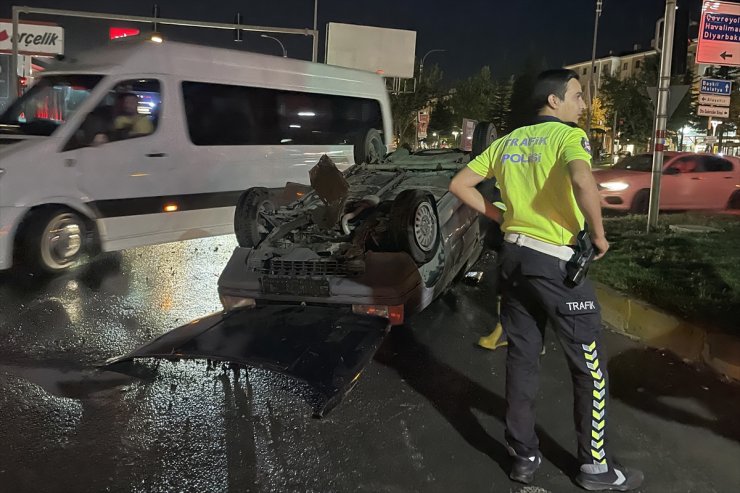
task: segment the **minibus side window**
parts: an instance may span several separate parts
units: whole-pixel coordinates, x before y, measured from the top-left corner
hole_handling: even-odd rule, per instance
[[[182,82],[185,110],[190,139],[197,146],[242,145],[258,144],[265,140],[270,140],[264,137],[273,132],[268,117],[260,118],[262,112],[266,115],[274,114],[274,96],[270,90],[245,87],[194,82]]]
[[[103,98],[96,108],[89,113],[65,150],[88,146],[98,146],[117,141],[148,136],[154,133],[158,125],[162,102],[160,84],[159,80],[149,79],[135,79],[118,82]]]
[[[278,102],[278,111],[281,123],[281,141],[285,140],[292,144],[309,145],[350,145],[371,128],[383,130],[379,101],[342,96],[279,91]]]
[[[369,99],[241,86],[184,81],[182,87],[188,130],[191,142],[198,146],[243,145],[350,145],[370,128],[382,130],[383,126],[379,101]]]

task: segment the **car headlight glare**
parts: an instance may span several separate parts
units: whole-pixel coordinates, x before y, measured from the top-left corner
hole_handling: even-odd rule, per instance
[[[625,190],[630,187],[628,183],[616,181],[617,182],[605,182],[599,184],[601,188],[611,191],[621,191]]]

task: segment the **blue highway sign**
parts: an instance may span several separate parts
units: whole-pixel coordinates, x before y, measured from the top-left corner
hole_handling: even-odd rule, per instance
[[[708,94],[725,95],[731,95],[732,81],[701,78],[700,93]]]

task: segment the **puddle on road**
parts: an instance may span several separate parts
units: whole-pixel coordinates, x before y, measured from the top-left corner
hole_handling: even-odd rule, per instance
[[[8,373],[28,381],[41,387],[48,393],[57,397],[80,399],[89,397],[95,393],[130,384],[138,379],[131,376],[110,371],[101,371],[93,369],[69,369],[9,366],[0,364],[0,373]]]

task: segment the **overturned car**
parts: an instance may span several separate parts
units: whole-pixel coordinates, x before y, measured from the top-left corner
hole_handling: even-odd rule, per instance
[[[265,189],[250,189],[243,195],[235,212],[235,229],[239,244],[219,280],[219,293],[226,310],[263,303],[293,303],[345,305],[355,313],[386,317],[394,326],[402,324],[405,317],[421,310],[450,285],[453,278],[479,257],[487,223],[447,191],[452,176],[467,160],[467,155],[458,151],[426,151],[412,155],[399,150],[381,164],[359,165],[341,174],[326,155],[311,172],[312,193],[286,207],[274,208]]]
[[[341,174],[326,155],[310,172],[311,190],[297,191],[301,198],[281,206],[275,194],[259,187],[244,191],[235,210],[235,230],[239,246],[235,249],[217,284],[224,311],[180,327],[128,355],[112,359],[111,365],[147,357],[205,358],[270,369],[306,381],[325,397],[314,413],[322,417],[350,390],[392,326],[403,324],[407,317],[424,309],[477,260],[483,249],[488,222],[447,191],[451,177],[469,161],[469,154],[458,150],[429,150],[413,154],[401,149],[377,163],[356,165]],[[493,202],[496,189],[485,181],[480,191]]]

